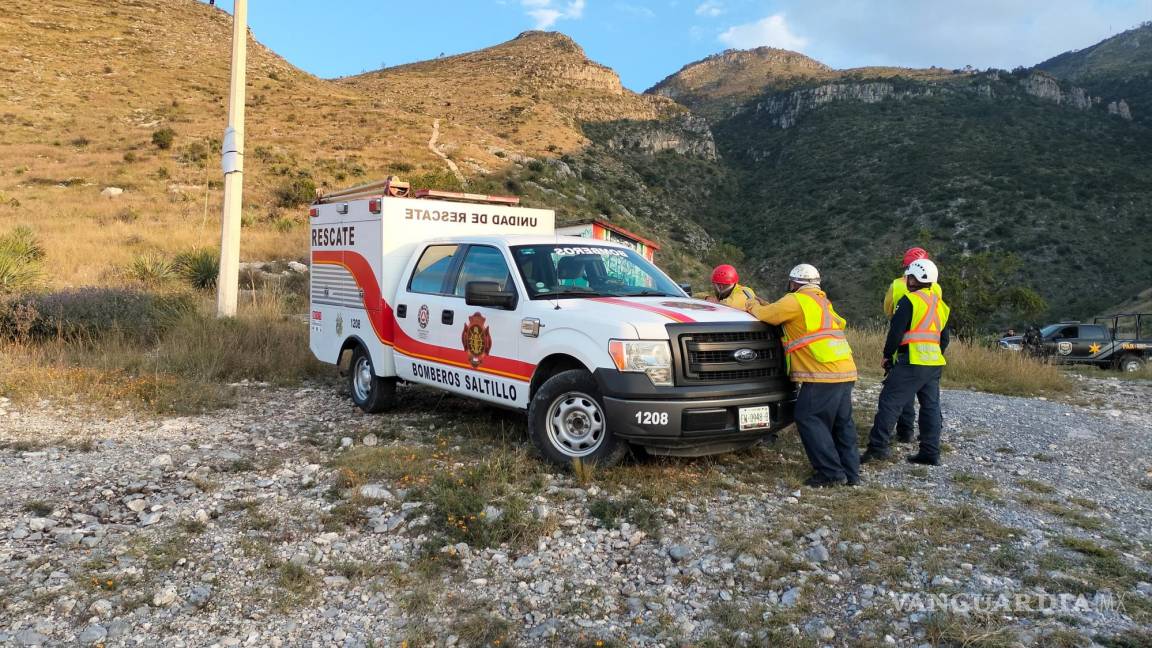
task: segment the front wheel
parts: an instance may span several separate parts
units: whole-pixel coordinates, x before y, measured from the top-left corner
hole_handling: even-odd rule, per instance
[[[1144,367],[1144,362],[1142,358],[1130,355],[1122,358],[1118,364],[1118,370],[1128,373],[1134,373],[1139,371]]]
[[[561,372],[549,378],[539,389],[530,403],[528,412],[529,434],[535,446],[545,458],[554,463],[565,465],[576,459],[601,466],[610,466],[619,462],[627,452],[629,446],[615,437],[611,432],[597,385],[591,374],[582,368]]]
[[[353,351],[349,367],[349,389],[353,402],[363,411],[367,413],[380,413],[394,406],[396,399],[396,381],[392,379],[382,378],[376,375],[370,355],[362,346],[357,346]]]

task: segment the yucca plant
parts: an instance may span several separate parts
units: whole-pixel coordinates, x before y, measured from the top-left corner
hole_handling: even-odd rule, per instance
[[[19,226],[0,238],[0,295],[26,291],[38,286],[43,278],[40,262],[45,257],[45,250],[29,227]]]
[[[198,248],[178,254],[175,261],[176,272],[193,287],[200,290],[210,290],[216,286],[219,270],[219,257],[217,251],[207,248]]]
[[[158,286],[171,280],[177,275],[175,264],[160,254],[150,253],[135,256],[127,267],[125,272],[127,276],[143,284],[150,286]]]

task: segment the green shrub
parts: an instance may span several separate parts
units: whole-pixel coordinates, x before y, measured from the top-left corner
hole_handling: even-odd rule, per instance
[[[14,229],[0,238],[0,295],[17,293],[29,290],[37,286],[43,278],[40,263],[45,255],[45,250],[29,228],[21,226]]]
[[[218,252],[209,248],[197,248],[177,255],[174,265],[176,273],[195,289],[202,290],[209,290],[215,288],[218,279],[220,262]]]
[[[127,340],[149,343],[157,339],[186,313],[192,310],[193,304],[189,296],[181,294],[155,294],[137,290],[113,288],[82,288],[55,292],[29,295],[8,301],[0,313],[0,337],[11,339],[29,338],[36,339],[93,340],[115,333],[123,335]]]
[[[158,148],[164,150],[170,149],[173,143],[175,135],[175,131],[169,127],[164,127],[153,132],[151,139],[152,144]]]
[[[157,286],[172,280],[176,275],[176,269],[171,261],[159,254],[150,253],[135,256],[125,270],[125,274],[130,278],[136,281],[149,286]]]
[[[316,198],[316,186],[310,174],[305,171],[299,171],[294,175],[289,177],[274,190],[274,196],[277,206],[283,208],[294,208],[309,204]]]

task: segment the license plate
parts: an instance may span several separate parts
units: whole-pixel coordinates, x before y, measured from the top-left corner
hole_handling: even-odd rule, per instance
[[[739,414],[740,430],[746,430],[765,429],[769,428],[771,423],[770,416],[770,406],[761,406],[757,407],[739,408]]]

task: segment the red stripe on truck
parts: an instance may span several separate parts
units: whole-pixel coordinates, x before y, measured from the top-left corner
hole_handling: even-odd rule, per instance
[[[356,252],[342,251],[313,251],[311,262],[315,265],[335,265],[345,268],[353,277],[362,294],[362,299],[369,320],[379,340],[404,355],[530,382],[536,365],[510,358],[487,355],[480,366],[472,367],[466,350],[431,345],[409,337],[396,320],[392,308],[382,297],[379,282],[371,265],[365,257]],[[493,336],[493,348],[498,348],[503,341],[499,336]]]
[[[693,323],[697,320],[687,315],[674,311],[620,298],[610,297],[597,297],[590,300],[643,310],[659,314],[678,322],[683,323]]]
[[[370,322],[379,340],[389,346],[394,344],[395,321],[391,308],[382,297],[379,283],[371,265],[365,257],[355,252],[339,251],[312,251],[312,261],[314,265],[335,265],[343,267],[353,276],[361,293],[363,304]]]

